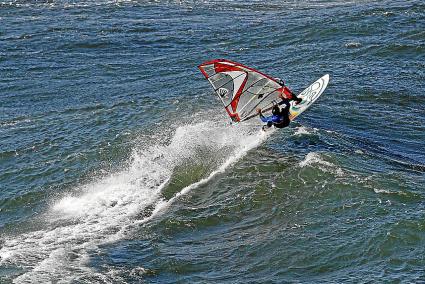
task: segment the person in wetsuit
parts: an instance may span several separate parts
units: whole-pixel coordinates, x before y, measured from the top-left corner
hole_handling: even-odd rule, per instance
[[[256,109],[259,114],[260,118],[267,125],[264,125],[262,129],[264,130],[273,126],[277,128],[283,128],[288,126],[290,122],[289,115],[290,104],[288,99],[284,98],[282,101],[272,107],[272,115],[270,116],[265,117],[262,113],[261,109]],[[279,108],[279,105],[283,105],[282,108]]]
[[[297,97],[293,92],[286,87],[284,81],[279,78],[275,78],[276,82],[282,87],[279,94],[281,101],[273,106],[272,111],[272,115],[267,117],[262,114],[261,108],[258,108],[257,111],[259,115],[261,120],[267,124],[262,127],[263,131],[264,130],[273,126],[277,128],[283,128],[288,126],[291,121],[289,117],[290,111],[290,101],[294,100],[295,104],[299,104],[303,100]],[[280,109],[279,106],[283,106]]]
[[[261,120],[267,124],[262,127],[263,131],[264,130],[273,126],[277,128],[283,128],[288,126],[290,122],[291,121],[289,117],[290,112],[290,100],[286,98],[283,94],[279,94],[279,97],[282,101],[278,103],[273,106],[272,110],[272,114],[271,116],[265,117],[262,113],[261,108],[258,108],[257,111],[259,115]],[[297,100],[298,102],[298,98],[294,97],[297,99],[292,98],[291,100]],[[281,108],[278,106],[282,106]]]

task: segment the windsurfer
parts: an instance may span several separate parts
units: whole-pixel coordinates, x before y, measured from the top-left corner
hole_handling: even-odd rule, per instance
[[[274,126],[277,128],[283,128],[288,126],[290,122],[289,114],[290,106],[289,99],[285,98],[283,94],[279,94],[279,97],[282,101],[278,103],[273,106],[272,111],[272,115],[267,117],[264,116],[260,107],[256,110],[259,115],[261,120],[267,124],[262,127],[263,131],[267,128],[271,128],[269,127]],[[278,106],[282,106],[281,108]]]

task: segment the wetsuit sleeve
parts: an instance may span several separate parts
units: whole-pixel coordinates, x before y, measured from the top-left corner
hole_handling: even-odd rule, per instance
[[[299,102],[301,102],[302,99],[298,98],[297,95],[296,95],[288,88],[286,87],[285,86],[283,91],[286,96],[289,100],[293,100]]]
[[[294,93],[291,91],[290,90],[292,100],[299,102],[303,101],[302,100],[301,98],[297,98],[299,97]]]
[[[261,112],[260,116],[260,120],[261,118],[262,122],[268,122],[269,121],[268,117],[265,117]]]

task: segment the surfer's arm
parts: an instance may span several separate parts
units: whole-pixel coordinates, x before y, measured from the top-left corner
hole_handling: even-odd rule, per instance
[[[261,109],[259,108],[258,107],[257,112],[259,116],[263,123],[264,122],[266,123],[272,120],[269,119],[272,117],[265,117],[262,113]]]
[[[297,96],[288,88],[286,88],[287,92],[292,96]]]
[[[297,102],[295,103],[299,103],[303,100],[302,99],[297,97],[294,93],[287,88],[285,86],[286,90],[286,94],[289,94],[290,96],[290,98],[286,98],[283,94],[284,93],[280,93],[278,97],[282,99],[282,101],[287,100],[288,102],[293,100]],[[278,103],[281,104],[283,104],[283,102]]]

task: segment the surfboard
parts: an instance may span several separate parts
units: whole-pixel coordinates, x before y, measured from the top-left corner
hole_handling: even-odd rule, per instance
[[[293,101],[291,102],[290,113],[289,117],[292,121],[311,106],[320,96],[323,93],[327,86],[330,78],[329,74],[326,74],[313,83],[296,97],[303,99],[298,105]]]

